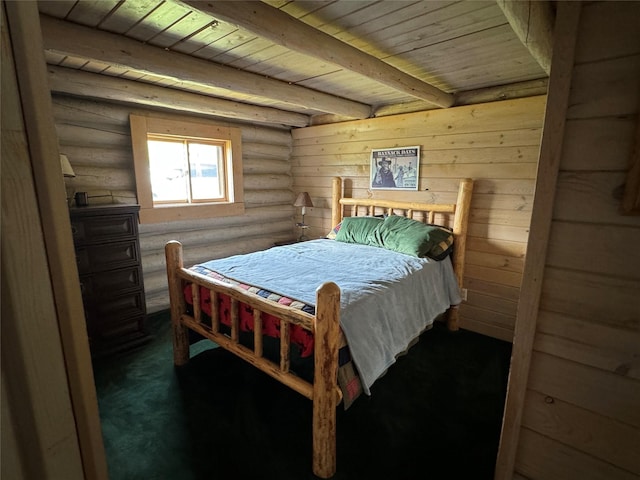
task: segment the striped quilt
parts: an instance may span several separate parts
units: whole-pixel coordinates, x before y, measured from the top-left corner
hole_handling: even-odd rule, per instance
[[[339,354],[339,360],[338,383],[343,395],[345,410],[359,397],[363,390],[361,383],[353,363],[345,337],[341,334]],[[279,304],[300,310],[315,316],[315,307],[262,288],[240,282],[226,277],[201,265],[196,265],[190,268],[194,272],[237,287]],[[307,359],[307,363],[312,364],[312,358],[314,341],[312,333],[297,325],[290,325],[290,339],[300,358]],[[239,327],[241,332],[253,332],[254,326],[253,310],[242,302],[239,306]],[[262,316],[263,328],[263,335],[273,338],[279,338],[280,332],[280,319],[264,312]],[[229,296],[219,294],[218,299],[221,324],[230,327],[230,312],[231,308]],[[209,289],[201,288],[200,296],[201,310],[210,318],[212,310]],[[186,285],[184,291],[185,299],[189,305],[193,305],[193,298],[191,285]]]

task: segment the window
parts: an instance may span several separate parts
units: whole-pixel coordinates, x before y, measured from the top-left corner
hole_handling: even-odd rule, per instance
[[[130,119],[137,192],[140,209],[140,223],[153,223],[184,219],[236,215],[243,213],[241,138],[240,129],[209,124],[183,121],[147,116],[131,115]]]
[[[225,142],[207,141],[196,139],[183,139],[157,135],[148,135],[147,144],[153,201],[154,205],[177,203],[195,203],[204,202],[227,201],[225,184],[222,180],[225,176]]]

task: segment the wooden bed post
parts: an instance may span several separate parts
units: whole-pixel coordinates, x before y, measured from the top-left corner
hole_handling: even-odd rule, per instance
[[[473,187],[473,179],[466,178],[461,180],[458,193],[453,229],[455,240],[453,256],[453,267],[460,289],[463,289],[463,281],[465,260],[467,229],[468,231],[468,220]],[[450,331],[456,331],[459,329],[458,322],[459,311],[458,307],[453,307],[449,309],[447,320],[447,326]]]
[[[337,225],[342,221],[342,207],[340,203],[340,199],[342,198],[342,179],[339,177],[333,177],[332,184],[332,211],[331,224],[330,228],[333,228]]]
[[[336,411],[338,399],[337,392],[337,384],[340,305],[340,289],[335,283],[329,282],[320,286],[316,292],[316,319],[314,335],[314,373],[313,396],[313,473],[322,478],[330,478],[336,473]]]
[[[183,285],[181,280],[177,273],[179,269],[183,268],[183,261],[182,246],[180,242],[173,240],[167,243],[165,247],[165,253],[169,293],[171,309],[170,308],[173,333],[173,341],[174,365],[178,366],[186,364],[189,359],[189,347],[188,328],[182,324],[181,317],[186,311],[186,302],[182,290]]]

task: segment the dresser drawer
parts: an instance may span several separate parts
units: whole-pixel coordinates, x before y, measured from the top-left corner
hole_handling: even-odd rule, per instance
[[[71,219],[71,224],[73,239],[76,244],[92,243],[96,243],[134,237],[137,233],[137,217],[133,214],[123,214],[119,215],[106,215],[91,217],[80,217]]]
[[[105,344],[116,342],[121,339],[134,336],[139,337],[141,327],[138,321],[133,321],[130,319],[123,321],[103,326],[103,328],[99,329],[92,341],[97,342],[104,348]]]
[[[145,312],[144,297],[142,292],[133,292],[135,293],[117,296],[107,300],[103,299],[94,306],[94,311],[99,319],[99,325],[107,325],[113,323],[128,322],[127,318],[142,316]]]
[[[90,245],[76,248],[76,258],[79,274],[83,274],[104,271],[129,266],[139,265],[140,260],[137,240],[136,239],[124,242],[118,242],[99,245]]]
[[[145,310],[142,304],[143,300],[142,294],[132,294],[115,298],[109,302],[95,306],[94,312],[94,316],[88,320],[88,330],[90,333],[92,343],[111,342],[119,337],[123,338],[132,334],[140,334],[143,330],[143,325]]]
[[[83,298],[89,299],[113,296],[128,291],[140,290],[143,287],[141,267],[134,266],[100,273],[95,275],[81,275],[80,279]]]

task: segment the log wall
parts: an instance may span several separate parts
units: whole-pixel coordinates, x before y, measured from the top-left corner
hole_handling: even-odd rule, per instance
[[[640,2],[591,2],[583,4],[566,126],[534,343],[515,466],[518,478],[534,480],[572,478],[587,480],[640,479],[640,216],[620,215],[621,194],[639,131],[640,41]]]
[[[326,234],[332,227],[330,221],[331,177],[338,175],[345,178],[346,187],[353,196],[383,195],[401,199],[419,198],[429,202],[454,202],[459,180],[468,176],[475,179],[468,238],[464,285],[468,291],[468,300],[461,309],[461,327],[511,342],[530,220],[533,194],[546,95],[527,98],[304,128],[293,131],[292,171],[295,192],[308,191],[315,207],[307,210],[305,221],[311,226],[308,236],[317,238]],[[370,151],[375,148],[414,146],[421,146],[419,191],[369,191]]]
[[[189,264],[211,259],[268,248],[276,241],[294,238],[293,197],[290,167],[291,136],[288,129],[236,123],[218,119],[209,120],[191,115],[183,119],[205,121],[242,128],[245,204],[245,215],[156,224],[140,224],[140,241],[147,307],[150,312],[168,308],[169,304],[164,259],[164,243],[173,239],[183,242],[185,249],[185,262]],[[56,126],[61,152],[67,155],[76,174],[76,178],[65,178],[70,203],[76,191],[88,191],[90,204],[109,203],[136,203],[135,182],[129,124],[130,113],[147,114],[151,111],[135,107],[58,95],[54,95],[53,102]]]

